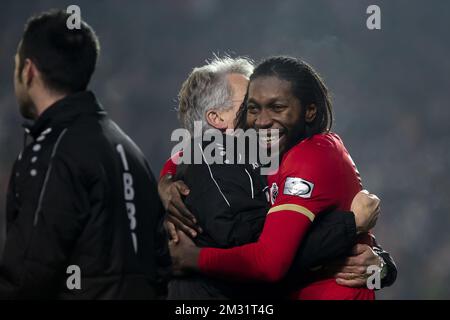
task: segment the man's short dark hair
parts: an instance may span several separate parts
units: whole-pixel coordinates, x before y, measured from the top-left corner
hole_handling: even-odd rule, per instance
[[[67,26],[67,21],[70,15],[62,10],[53,10],[39,15],[31,17],[27,23],[25,29],[19,49],[19,75],[22,72],[25,59],[30,59],[37,67],[42,74],[44,82],[49,89],[64,93],[72,93],[86,90],[95,69],[100,49],[98,39],[92,28],[84,22],[82,22],[79,29],[74,29],[70,30]]]

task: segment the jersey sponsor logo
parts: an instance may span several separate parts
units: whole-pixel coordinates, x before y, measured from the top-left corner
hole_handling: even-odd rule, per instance
[[[272,206],[274,204],[276,199],[278,195],[278,187],[276,183],[273,183],[270,189],[270,198]]]
[[[308,181],[300,178],[294,177],[288,177],[285,182],[283,194],[288,195],[297,196],[303,198],[311,198],[313,189],[314,189],[314,183]]]

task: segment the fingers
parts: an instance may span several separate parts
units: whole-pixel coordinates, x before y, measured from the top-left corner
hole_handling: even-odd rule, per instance
[[[180,209],[176,207],[172,206],[174,207],[171,206],[171,210],[174,212],[173,214],[177,220],[181,222],[185,227],[185,228],[179,228],[182,229],[184,231],[186,227],[187,228],[188,228],[195,231],[196,234],[192,236],[196,237],[198,233],[202,233],[203,232],[202,228],[191,220],[187,218],[186,217],[185,215],[181,214]]]
[[[342,268],[347,267],[358,266],[362,264],[362,258],[361,260],[359,256],[349,256],[351,257],[347,257],[343,262]]]
[[[363,206],[368,208],[372,208],[374,210],[380,206],[381,201],[377,195],[369,193],[367,190],[362,190],[356,194],[352,202],[352,205],[356,205]]]
[[[381,210],[379,205],[375,211],[374,216],[374,217],[370,225],[370,228],[368,229],[373,229],[376,225],[378,219],[381,213]]]
[[[165,227],[169,235],[169,239],[175,243],[175,244],[178,243],[179,239],[177,232],[177,230],[175,226],[172,222],[166,220],[165,223]]]
[[[181,228],[178,224],[174,222],[177,228],[184,230],[188,227],[196,232],[202,232],[201,228],[196,224],[196,220],[193,216],[185,206],[180,197],[179,199],[175,199],[171,200],[167,209],[169,216],[177,219],[181,223],[186,227]]]
[[[184,182],[180,180],[173,182],[171,175],[166,175],[159,180],[158,187],[158,192],[166,210],[169,210],[170,205],[174,205],[180,209],[181,213],[187,217],[195,222],[195,217],[187,209],[183,203],[182,196],[187,196],[190,192],[189,188]]]
[[[363,190],[366,195],[368,195],[369,198],[373,200],[377,200],[378,202],[380,201],[379,197],[375,194],[373,194],[367,191],[368,190]]]
[[[169,203],[170,196],[169,189],[170,191],[170,186],[173,185],[172,176],[170,175],[166,175],[162,177],[161,177],[158,183],[158,192],[161,200],[166,211]]]
[[[184,243],[185,244],[192,244],[192,245],[194,244],[192,240],[183,232],[182,231],[178,231],[178,236],[180,240],[180,242]]]
[[[367,285],[367,280],[368,276],[365,272],[363,273],[362,273],[343,272],[336,275],[336,283],[343,286],[358,288],[359,287],[366,287]]]
[[[358,273],[346,272],[342,272],[344,273],[340,273],[335,276],[336,279],[347,280],[351,280],[362,279],[364,280],[368,278],[368,275],[365,273]]]
[[[357,243],[352,249],[352,254],[353,256],[357,256],[364,253],[365,252],[371,249],[370,248],[368,245],[364,244]]]
[[[367,280],[358,278],[359,279],[353,279],[349,280],[338,278],[340,279],[336,279],[336,283],[340,285],[353,288],[357,288],[366,287],[367,285]]]
[[[188,187],[182,181],[178,181],[173,184],[174,187],[172,191],[171,189],[171,196],[170,203],[177,208],[180,213],[187,219],[193,222],[194,223],[198,222],[197,221],[194,215],[188,210],[183,201],[181,197],[181,195],[188,195],[190,191]]]
[[[173,199],[171,205],[177,209],[180,218],[187,221],[190,225],[188,225],[195,229],[197,221],[193,214],[188,210],[183,201],[182,201],[180,197],[179,199]]]
[[[370,193],[368,190],[363,190],[359,192],[358,195],[362,196],[367,202],[372,204],[376,206],[381,202],[380,198],[375,194]]]
[[[181,213],[179,208],[172,204],[170,204],[168,210],[167,208],[168,214],[167,219],[173,223],[177,229],[179,229],[189,234],[194,237],[196,237],[198,233],[200,233],[203,231],[200,226],[196,224],[191,220]]]
[[[179,216],[169,215],[167,218],[167,220],[171,222],[175,225],[176,229],[180,230],[187,234],[192,235],[190,236],[195,237],[198,235],[197,231],[190,227],[186,225],[185,221],[186,220],[182,221],[177,217]]]
[[[340,265],[336,265],[338,271],[343,272],[356,272],[354,268],[357,267],[361,266],[366,267],[365,263],[364,265],[364,259],[359,255],[357,256],[352,256],[348,257],[343,260],[342,261]]]
[[[169,250],[171,254],[172,257],[172,253],[174,246],[175,246],[179,243],[175,242],[173,239],[170,239],[168,244]]]
[[[371,247],[365,244],[358,244],[353,247],[353,256],[346,258],[344,262],[344,267],[349,266],[363,267],[366,268],[371,265],[379,265],[379,259],[375,252],[373,251]],[[355,270],[351,272],[356,272]]]
[[[179,180],[175,182],[175,184],[182,195],[186,196],[190,193],[190,189],[189,188],[183,181]]]
[[[379,216],[381,212],[379,209],[376,209],[371,215],[370,220],[368,221],[366,229],[367,229],[366,232],[370,232],[370,230],[372,230],[376,226]]]
[[[381,210],[381,200],[374,194],[369,194],[368,199],[369,199],[367,205],[368,207],[373,208],[374,214],[374,216],[378,216],[380,214]]]
[[[357,232],[360,233],[367,232],[375,226],[379,216],[381,212],[380,205],[381,200],[377,196],[373,194],[369,194],[367,190],[363,190],[358,193],[354,198],[351,206],[351,210],[355,215],[355,220],[357,228]]]
[[[177,243],[180,237],[176,233],[176,229],[181,230],[193,237],[195,237],[203,231],[196,223],[198,223],[194,215],[188,210],[183,201],[182,196],[188,195],[190,191],[186,184],[182,181],[171,182],[171,179],[161,179],[159,187],[160,194],[168,214],[167,220],[171,222],[173,226],[168,226],[167,229],[171,237],[171,239]]]
[[[335,274],[334,275],[335,278],[337,278],[341,277],[342,274],[352,274],[365,275],[367,271],[367,267],[365,266],[359,265],[356,265],[352,266],[344,266]]]

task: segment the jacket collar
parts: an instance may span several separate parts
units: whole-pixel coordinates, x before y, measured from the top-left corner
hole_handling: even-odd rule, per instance
[[[105,110],[97,100],[94,94],[90,91],[84,91],[69,95],[58,101],[46,109],[34,123],[27,123],[23,125],[25,129],[32,137],[36,138],[46,129],[51,126],[65,123],[65,122],[70,121],[81,114],[106,114]]]

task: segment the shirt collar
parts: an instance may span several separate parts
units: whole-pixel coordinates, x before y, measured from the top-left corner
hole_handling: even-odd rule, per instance
[[[102,114],[106,114],[105,110],[97,100],[94,94],[90,91],[84,91],[69,95],[58,101],[46,109],[34,123],[25,123],[23,126],[28,133],[35,138],[41,134],[46,129],[55,124],[61,124],[67,121],[70,121],[79,115],[85,113],[89,113],[93,114],[97,113]]]

